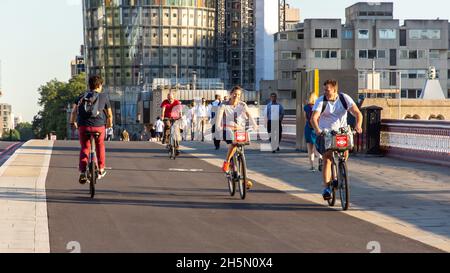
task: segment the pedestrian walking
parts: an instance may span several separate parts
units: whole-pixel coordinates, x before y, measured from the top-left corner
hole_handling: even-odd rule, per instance
[[[315,168],[314,165],[315,157],[319,158],[318,168],[320,172],[322,168],[322,155],[317,151],[316,147],[316,141],[317,137],[315,133],[311,122],[311,118],[313,113],[313,108],[317,100],[317,96],[315,92],[311,92],[304,108],[304,115],[306,122],[304,130],[304,134],[307,145],[308,154],[308,158],[311,166],[310,170],[314,172]]]
[[[280,148],[279,148],[282,137],[282,124],[284,117],[284,107],[277,102],[277,94],[273,92],[270,96],[270,102],[268,103],[264,112],[266,122],[266,126],[268,133],[270,137],[270,141],[272,146],[272,152],[280,151]]]
[[[197,124],[196,133],[197,135],[196,140],[201,140],[203,143],[205,140],[205,132],[206,122],[208,122],[209,116],[208,111],[209,113],[208,108],[206,105],[206,99],[202,98],[201,102],[196,108],[196,119],[197,117],[196,126]]]
[[[188,126],[190,136],[190,140],[193,141],[195,136],[194,131],[195,133],[195,128],[196,122],[195,124],[196,119],[195,108],[195,102],[194,102],[189,106],[189,110],[188,110],[186,115]]]
[[[221,137],[218,135],[216,135],[216,127],[215,120],[216,112],[217,114],[219,108],[222,104],[221,95],[216,94],[215,96],[215,100],[210,104],[210,110],[209,108],[212,127],[212,132],[214,145],[216,150],[219,150],[220,148],[220,142],[223,137]]]
[[[106,140],[108,141],[112,141],[114,137],[114,130],[111,126],[111,128],[107,128],[106,131]]]
[[[164,130],[164,122],[160,120],[162,119],[159,117],[157,117],[157,122],[156,120],[155,127],[156,137],[158,142],[162,141],[162,138]]]

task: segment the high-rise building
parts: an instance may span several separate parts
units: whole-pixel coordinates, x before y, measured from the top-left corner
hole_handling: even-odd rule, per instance
[[[255,64],[256,60],[255,35],[255,2],[264,2],[267,0],[217,0],[217,27],[218,43],[219,75],[226,84],[228,89],[235,85],[239,85],[248,90],[255,90]]]
[[[281,32],[294,29],[296,25],[300,22],[300,11],[298,8],[294,8],[289,5],[286,0],[278,0],[279,4],[278,11],[279,28],[278,32]]]
[[[86,68],[85,67],[84,50],[84,48],[83,44],[80,48],[80,55],[77,55],[74,60],[71,61],[71,76],[73,77],[80,74],[85,72]]]
[[[189,78],[195,73],[198,78],[212,78],[217,77],[216,14],[216,0],[83,0],[84,28],[86,59],[87,71],[88,75],[101,74],[105,80],[105,90],[110,94],[116,123],[123,126],[135,125],[138,117],[138,101],[150,99],[149,88],[154,78]]]

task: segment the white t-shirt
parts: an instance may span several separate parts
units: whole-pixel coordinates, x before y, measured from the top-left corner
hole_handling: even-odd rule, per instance
[[[164,123],[160,120],[159,119],[156,123],[155,127],[156,131],[156,132],[161,133],[163,132],[164,127]]]
[[[208,111],[208,107],[204,105],[198,105],[196,108],[196,116],[199,118],[204,118],[209,116]]]
[[[239,102],[235,107],[231,105],[227,104],[222,104],[219,109],[218,113],[216,116],[216,120],[217,132],[221,132],[225,128],[227,140],[231,140],[233,136],[233,132],[231,127],[239,126],[245,128],[246,123],[247,119],[247,114],[248,114],[250,122],[253,128],[257,128],[257,124],[251,115],[247,104],[243,102]],[[225,120],[223,119],[225,115]]]
[[[328,101],[324,112],[322,114],[324,95],[317,100],[315,106],[314,104],[313,110],[321,113],[319,124],[320,129],[322,130],[326,129],[331,130],[337,130],[348,125],[347,122],[347,111],[344,107],[341,101],[339,95],[337,100],[333,102],[332,101]],[[347,109],[350,109],[355,103],[351,97],[343,93],[343,95],[347,103]]]

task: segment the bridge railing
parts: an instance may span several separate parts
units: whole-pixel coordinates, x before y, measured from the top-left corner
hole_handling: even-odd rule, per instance
[[[450,121],[435,121],[413,120],[400,120],[384,119],[381,124],[380,145],[382,150],[386,155],[414,161],[424,162],[450,166]]]

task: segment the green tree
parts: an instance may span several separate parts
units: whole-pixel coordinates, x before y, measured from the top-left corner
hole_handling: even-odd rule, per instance
[[[20,141],[21,139],[19,131],[15,130],[16,129],[11,129],[11,130],[4,132],[2,138],[3,141]]]
[[[67,137],[67,128],[68,124],[67,107],[72,105],[76,98],[86,91],[86,77],[84,73],[74,77],[68,82],[61,82],[54,79],[39,88],[40,97],[38,102],[42,109],[34,118],[32,126],[32,129],[36,137],[41,139],[46,137],[47,134],[54,131],[59,139],[63,139]]]
[[[32,124],[28,122],[18,123],[15,129],[20,133],[21,141],[27,141],[34,138],[33,127],[32,129]]]

